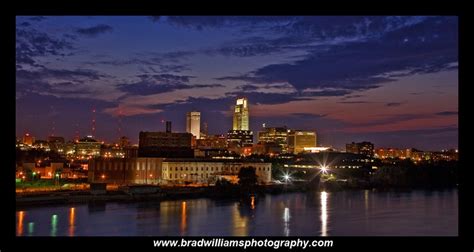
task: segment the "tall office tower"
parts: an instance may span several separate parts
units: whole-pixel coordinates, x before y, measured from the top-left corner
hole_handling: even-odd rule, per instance
[[[188,112],[186,118],[186,132],[194,135],[196,139],[200,139],[200,112],[194,111],[190,112]]]
[[[241,98],[237,99],[236,104],[234,111],[233,122],[233,130],[249,130],[249,118],[248,103],[247,98]]]
[[[263,130],[258,132],[258,142],[261,143],[274,143],[280,146],[281,146],[282,152],[286,153],[288,150],[288,134],[290,130],[288,130],[286,126],[284,127],[267,127],[263,128]]]

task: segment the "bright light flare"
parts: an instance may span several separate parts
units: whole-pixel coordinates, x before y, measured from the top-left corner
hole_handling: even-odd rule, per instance
[[[324,165],[323,164],[320,168],[321,172],[326,173],[328,172],[328,167]]]
[[[282,176],[282,178],[286,184],[287,183],[289,182],[293,179],[290,173],[288,172],[284,172]]]

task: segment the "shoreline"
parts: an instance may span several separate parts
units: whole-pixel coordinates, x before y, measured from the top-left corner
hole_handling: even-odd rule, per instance
[[[76,190],[49,192],[37,192],[33,195],[26,195],[16,194],[16,208],[22,208],[39,207],[47,205],[61,205],[68,204],[122,202],[133,202],[154,201],[175,200],[200,198],[221,199],[243,199],[242,194],[236,193],[236,191],[223,190],[212,187],[175,187],[171,188],[164,188],[156,193],[131,194],[124,191],[108,191],[104,194],[94,194],[89,191],[80,191]],[[268,194],[281,194],[299,192],[315,192],[326,191],[331,192],[361,190],[368,190],[384,192],[392,191],[405,192],[415,190],[438,190],[457,189],[457,186],[431,187],[390,187],[376,188],[372,187],[366,188],[362,187],[340,188],[326,188],[322,186],[315,188],[309,188],[301,185],[297,186],[271,185],[273,186],[259,186],[255,192],[255,195],[260,196]]]

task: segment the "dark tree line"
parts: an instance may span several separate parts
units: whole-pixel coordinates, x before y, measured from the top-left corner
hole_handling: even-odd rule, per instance
[[[412,164],[405,164],[402,166],[382,166],[372,176],[370,181],[373,186],[380,187],[440,187],[455,186],[458,182],[458,166],[456,161],[442,161],[437,163],[416,165]]]

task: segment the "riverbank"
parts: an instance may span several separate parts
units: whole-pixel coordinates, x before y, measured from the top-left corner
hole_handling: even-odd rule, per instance
[[[31,207],[48,205],[103,202],[132,202],[149,201],[172,200],[199,198],[240,198],[244,195],[238,187],[227,188],[207,187],[160,187],[155,193],[130,193],[129,191],[117,189],[115,190],[108,190],[102,194],[94,194],[87,190],[71,190],[51,191],[28,193],[17,193],[16,198],[16,207]],[[332,184],[323,183],[315,187],[310,187],[306,184],[286,185],[282,184],[276,185],[257,186],[254,190],[255,195],[275,194],[279,194],[295,192],[320,191],[325,191],[329,192],[347,190],[364,190],[388,191],[392,190],[401,191],[408,191],[422,188],[392,187],[394,188],[380,187],[355,187],[335,186]],[[433,188],[437,190],[443,188]]]
[[[241,194],[231,192],[214,187],[161,187],[156,193],[131,193],[124,190],[109,190],[102,194],[95,194],[85,190],[71,190],[51,191],[28,193],[17,193],[16,198],[16,206],[20,207],[41,206],[53,204],[66,204],[77,203],[100,202],[128,202],[139,201],[162,200],[191,199],[189,198],[220,198],[224,197],[233,198],[239,197]],[[274,194],[290,192],[306,191],[307,189],[299,185],[269,185],[267,186],[257,186],[255,192],[258,194]]]

